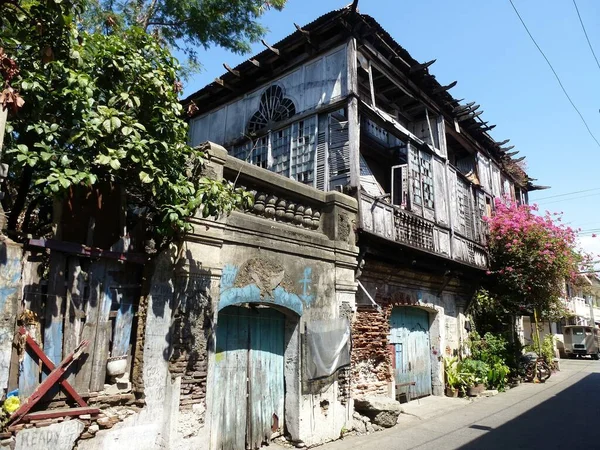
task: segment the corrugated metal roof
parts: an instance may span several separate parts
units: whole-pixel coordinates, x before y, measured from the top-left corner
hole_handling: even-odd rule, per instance
[[[350,13],[350,6],[346,6],[346,7],[336,10],[331,11],[319,17],[302,27],[303,30],[309,31],[319,25],[328,21],[333,20],[339,15]],[[271,55],[270,49],[266,49],[261,52],[249,58],[235,67],[233,70],[243,71],[246,68],[254,66],[251,60],[257,60],[259,61]],[[303,38],[302,34],[298,29],[296,31],[271,46],[276,48],[285,46],[290,43]],[[201,95],[202,93],[206,91],[212,86],[218,86],[218,84],[213,82],[190,95],[181,102],[186,103]],[[224,79],[232,75],[228,72],[225,72],[220,78]]]

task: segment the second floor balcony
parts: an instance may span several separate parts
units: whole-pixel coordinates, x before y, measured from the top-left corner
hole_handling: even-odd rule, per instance
[[[488,255],[484,246],[453,232],[450,228],[441,226],[406,210],[400,206],[386,203],[375,197],[361,192],[360,210],[361,228],[365,231],[397,243],[473,266],[480,268],[486,268],[488,264]]]

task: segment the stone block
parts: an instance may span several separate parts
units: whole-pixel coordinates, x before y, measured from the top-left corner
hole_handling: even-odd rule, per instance
[[[371,419],[372,423],[385,428],[393,427],[396,424],[398,416],[402,413],[402,408],[399,402],[391,398],[383,396],[367,396],[365,397],[355,399],[354,404],[355,410]]]

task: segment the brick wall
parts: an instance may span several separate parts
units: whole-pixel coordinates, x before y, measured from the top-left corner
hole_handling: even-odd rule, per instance
[[[201,411],[204,411],[205,407],[207,372],[208,366],[207,337],[211,326],[210,322],[211,312],[208,291],[210,280],[205,277],[196,277],[179,280],[176,298],[178,303],[174,316],[172,330],[172,353],[169,364],[169,369],[173,378],[181,375],[180,410],[192,409],[193,405],[202,405]]]
[[[412,306],[418,303],[416,296],[398,290],[392,295],[377,295],[376,300],[381,308],[381,312],[371,306],[358,306],[352,328],[353,345],[352,356],[352,396],[370,394],[389,395],[389,384],[393,377],[393,371],[391,353],[388,340],[389,330],[389,322],[392,310],[396,306]],[[434,305],[428,305],[431,309]]]
[[[352,395],[379,394],[387,395],[388,391],[388,383],[391,379],[391,360],[388,347],[389,324],[385,308],[381,313],[371,307],[364,307],[358,306],[352,328],[353,344],[352,359]]]

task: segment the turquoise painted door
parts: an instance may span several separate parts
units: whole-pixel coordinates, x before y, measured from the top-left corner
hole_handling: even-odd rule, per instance
[[[414,392],[417,397],[431,395],[432,389],[431,356],[429,334],[429,318],[427,312],[418,308],[406,307],[397,307],[392,310],[390,322],[390,332],[389,341],[393,346],[395,365],[395,380],[396,384],[411,382],[416,382]]]
[[[267,308],[251,309],[236,307],[227,307],[219,313],[217,330],[215,360],[215,390],[213,400],[213,449],[222,450],[259,449],[263,442],[269,442],[272,433],[283,428],[284,392],[284,315],[275,310]]]

